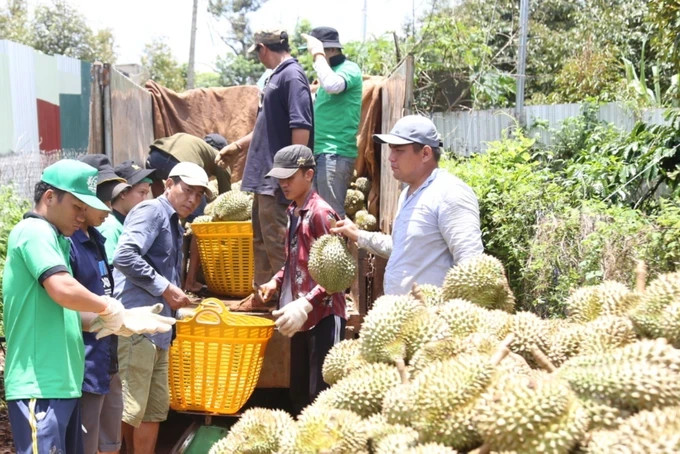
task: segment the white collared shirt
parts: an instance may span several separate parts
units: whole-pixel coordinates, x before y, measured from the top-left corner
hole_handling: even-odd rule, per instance
[[[437,168],[430,175],[425,182],[409,196],[408,187],[403,190],[399,198],[397,215],[394,221],[392,236],[376,232],[359,231],[358,246],[388,259],[384,280],[384,294],[405,294],[409,292],[413,283],[442,286],[446,274],[451,267],[465,258],[481,254],[483,250],[481,235],[478,203],[475,194],[468,185],[445,170]]]

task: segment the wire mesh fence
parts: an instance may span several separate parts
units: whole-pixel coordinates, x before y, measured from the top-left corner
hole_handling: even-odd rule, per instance
[[[13,186],[18,195],[27,199],[32,200],[35,186],[40,179],[43,170],[48,166],[62,159],[76,159],[80,156],[86,154],[86,150],[78,149],[66,149],[47,152],[39,151],[16,154],[12,154],[0,156],[0,185],[4,186],[9,185]]]

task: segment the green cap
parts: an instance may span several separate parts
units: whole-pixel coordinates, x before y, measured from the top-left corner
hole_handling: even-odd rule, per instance
[[[54,187],[70,193],[75,197],[91,207],[100,210],[110,211],[108,207],[100,200],[96,196],[98,176],[98,171],[93,167],[80,161],[68,159],[63,159],[44,169],[41,178],[42,181]]]

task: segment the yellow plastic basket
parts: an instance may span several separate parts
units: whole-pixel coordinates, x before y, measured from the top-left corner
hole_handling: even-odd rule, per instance
[[[169,355],[169,373],[170,407],[179,411],[197,411],[215,414],[232,414],[238,412],[251,395],[259,378],[267,344],[273,333],[275,323],[265,318],[231,313],[219,299],[209,298],[201,303],[193,316],[185,320],[178,320],[176,324],[177,335],[170,348]]]
[[[192,224],[191,228],[196,238],[204,274],[208,288],[212,292],[221,295],[243,297],[252,293],[252,282],[254,271],[254,263],[252,237],[253,237],[251,221],[235,221],[233,222],[220,222],[198,223]]]

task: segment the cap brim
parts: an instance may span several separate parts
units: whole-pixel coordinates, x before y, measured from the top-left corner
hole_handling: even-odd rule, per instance
[[[140,169],[133,174],[131,178],[126,181],[131,185],[134,185],[140,183],[144,179],[148,177],[155,172],[155,169]]]
[[[212,191],[208,185],[203,183],[202,181],[192,178],[184,176],[179,176],[180,179],[186,184],[190,186],[203,187],[205,190],[206,194],[208,194],[213,195]]]
[[[119,184],[115,186],[112,190],[111,195],[111,200],[115,199],[117,197],[125,190],[131,188],[131,185],[128,183],[119,183]]]
[[[256,50],[259,43],[254,43],[248,48],[247,52],[250,53],[255,53]]]
[[[109,207],[105,204],[100,199],[95,196],[87,194],[81,194],[73,192],[70,192],[72,195],[89,206],[96,209],[104,211],[110,211]]]
[[[374,134],[373,137],[374,142],[383,143],[394,145],[405,145],[415,143],[411,140],[407,140],[392,134]]]
[[[98,173],[97,185],[99,185],[106,182],[113,181],[125,182],[125,179],[116,174],[111,168],[111,170],[105,169],[107,170],[100,170]]]
[[[279,179],[285,179],[289,178],[295,174],[299,168],[272,168],[266,175],[267,177],[271,177]]]

